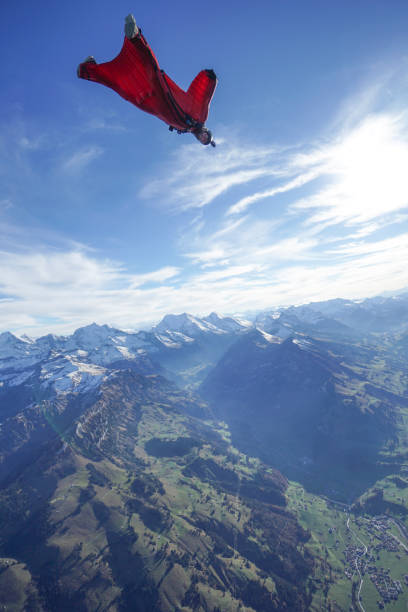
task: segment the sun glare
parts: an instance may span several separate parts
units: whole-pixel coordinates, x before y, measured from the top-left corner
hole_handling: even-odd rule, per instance
[[[361,222],[398,210],[408,205],[408,142],[406,126],[403,117],[381,116],[371,116],[330,150],[325,168],[326,172],[334,177],[333,183],[320,195],[326,198],[325,207],[336,209],[335,216],[340,219],[345,218]]]

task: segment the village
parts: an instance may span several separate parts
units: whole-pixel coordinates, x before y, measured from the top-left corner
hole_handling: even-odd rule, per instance
[[[379,516],[364,521],[364,526],[370,535],[369,542],[365,545],[358,546],[348,543],[343,553],[344,555],[345,574],[348,579],[352,580],[357,573],[362,579],[367,573],[379,594],[380,598],[377,602],[379,609],[384,609],[385,605],[397,600],[404,590],[400,580],[394,580],[390,574],[390,568],[386,569],[377,565],[380,560],[380,554],[383,550],[396,553],[397,558],[401,559],[401,553],[408,556],[408,548],[394,536],[390,532],[392,523],[387,516]],[[347,522],[348,533],[347,538],[350,543],[356,536]],[[356,519],[357,526],[363,526],[363,519]],[[404,579],[408,586],[408,574]]]
[[[349,505],[324,497],[325,505],[319,503],[318,497],[312,498],[311,502],[302,495],[296,504],[305,519],[305,525],[312,525],[325,551],[325,562],[322,566],[333,586],[329,588],[327,600],[315,598],[317,607],[330,609],[330,605],[353,611],[370,612],[375,609],[403,610],[408,599],[408,530],[404,521],[399,517],[384,514],[374,516],[353,513]],[[337,570],[336,563],[330,562],[334,557],[340,565]],[[314,519],[317,515],[320,520],[320,524]]]

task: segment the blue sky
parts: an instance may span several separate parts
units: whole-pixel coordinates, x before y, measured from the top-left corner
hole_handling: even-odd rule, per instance
[[[67,333],[92,321],[136,329],[157,321],[166,313],[238,313],[337,297],[359,298],[408,287],[408,5],[405,0],[282,0],[186,2],[182,0],[141,3],[101,0],[65,2],[23,0],[3,6],[0,33],[2,85],[0,127],[0,329],[37,336],[48,332]],[[111,60],[122,47],[124,17],[132,11],[164,70],[185,89],[201,68],[213,68],[220,79],[207,120],[218,144],[217,148],[203,147],[190,136],[169,133],[165,124],[133,107],[108,88],[76,78],[76,65],[91,53],[99,62]]]

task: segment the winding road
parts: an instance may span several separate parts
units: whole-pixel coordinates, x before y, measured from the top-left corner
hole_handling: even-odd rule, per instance
[[[399,523],[394,519],[389,517],[388,520],[396,526],[398,530],[402,537],[406,538],[407,537],[405,533]],[[394,535],[390,534],[400,545],[402,547],[408,552],[408,547],[398,538]]]
[[[358,604],[363,612],[366,612],[360,600],[360,595],[364,580],[358,566],[357,560],[356,559],[355,566],[357,571],[360,577],[360,583],[357,595],[357,600]],[[354,538],[360,542],[364,548],[364,551],[363,556],[367,555],[368,548],[365,544],[355,533],[350,527],[349,522],[350,524],[350,516],[349,514],[347,521],[347,528],[352,534]]]

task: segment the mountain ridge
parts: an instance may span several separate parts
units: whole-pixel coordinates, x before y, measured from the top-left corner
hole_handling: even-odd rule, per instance
[[[8,332],[0,333],[0,384],[19,385],[26,381],[42,361],[54,361],[52,371],[43,371],[42,384],[52,384],[56,377],[51,373],[66,368],[65,380],[67,388],[73,389],[78,382],[89,386],[99,371],[88,368],[90,364],[103,368],[121,360],[153,360],[166,369],[175,356],[175,351],[184,352],[187,358],[197,366],[203,362],[208,370],[237,338],[254,328],[259,329],[283,339],[304,334],[357,339],[381,331],[407,332],[408,328],[408,294],[387,298],[371,298],[364,300],[333,300],[283,308],[277,311],[265,311],[257,316],[253,323],[219,315],[215,313],[201,319],[185,313],[180,315],[166,315],[161,322],[149,331],[128,332],[106,325],[91,324],[78,329],[69,336],[46,335],[34,340],[28,337],[20,338]],[[177,371],[172,374],[180,383],[184,380]],[[207,351],[210,337],[212,341],[211,351]],[[59,358],[60,364],[54,363]]]
[[[133,610],[216,609],[225,600],[231,610],[274,610],[286,604],[305,611],[311,598],[307,590],[307,579],[313,567],[312,560],[299,544],[310,538],[286,507],[286,478],[259,462],[251,462],[232,447],[223,431],[189,414],[207,410],[163,378],[123,370],[111,373],[94,396],[62,426],[60,419],[69,405],[57,407],[48,402],[48,418],[55,428],[26,465],[4,483],[0,491],[0,556],[25,567],[25,602],[35,611],[72,609]],[[274,549],[279,541],[285,556],[278,555]]]

